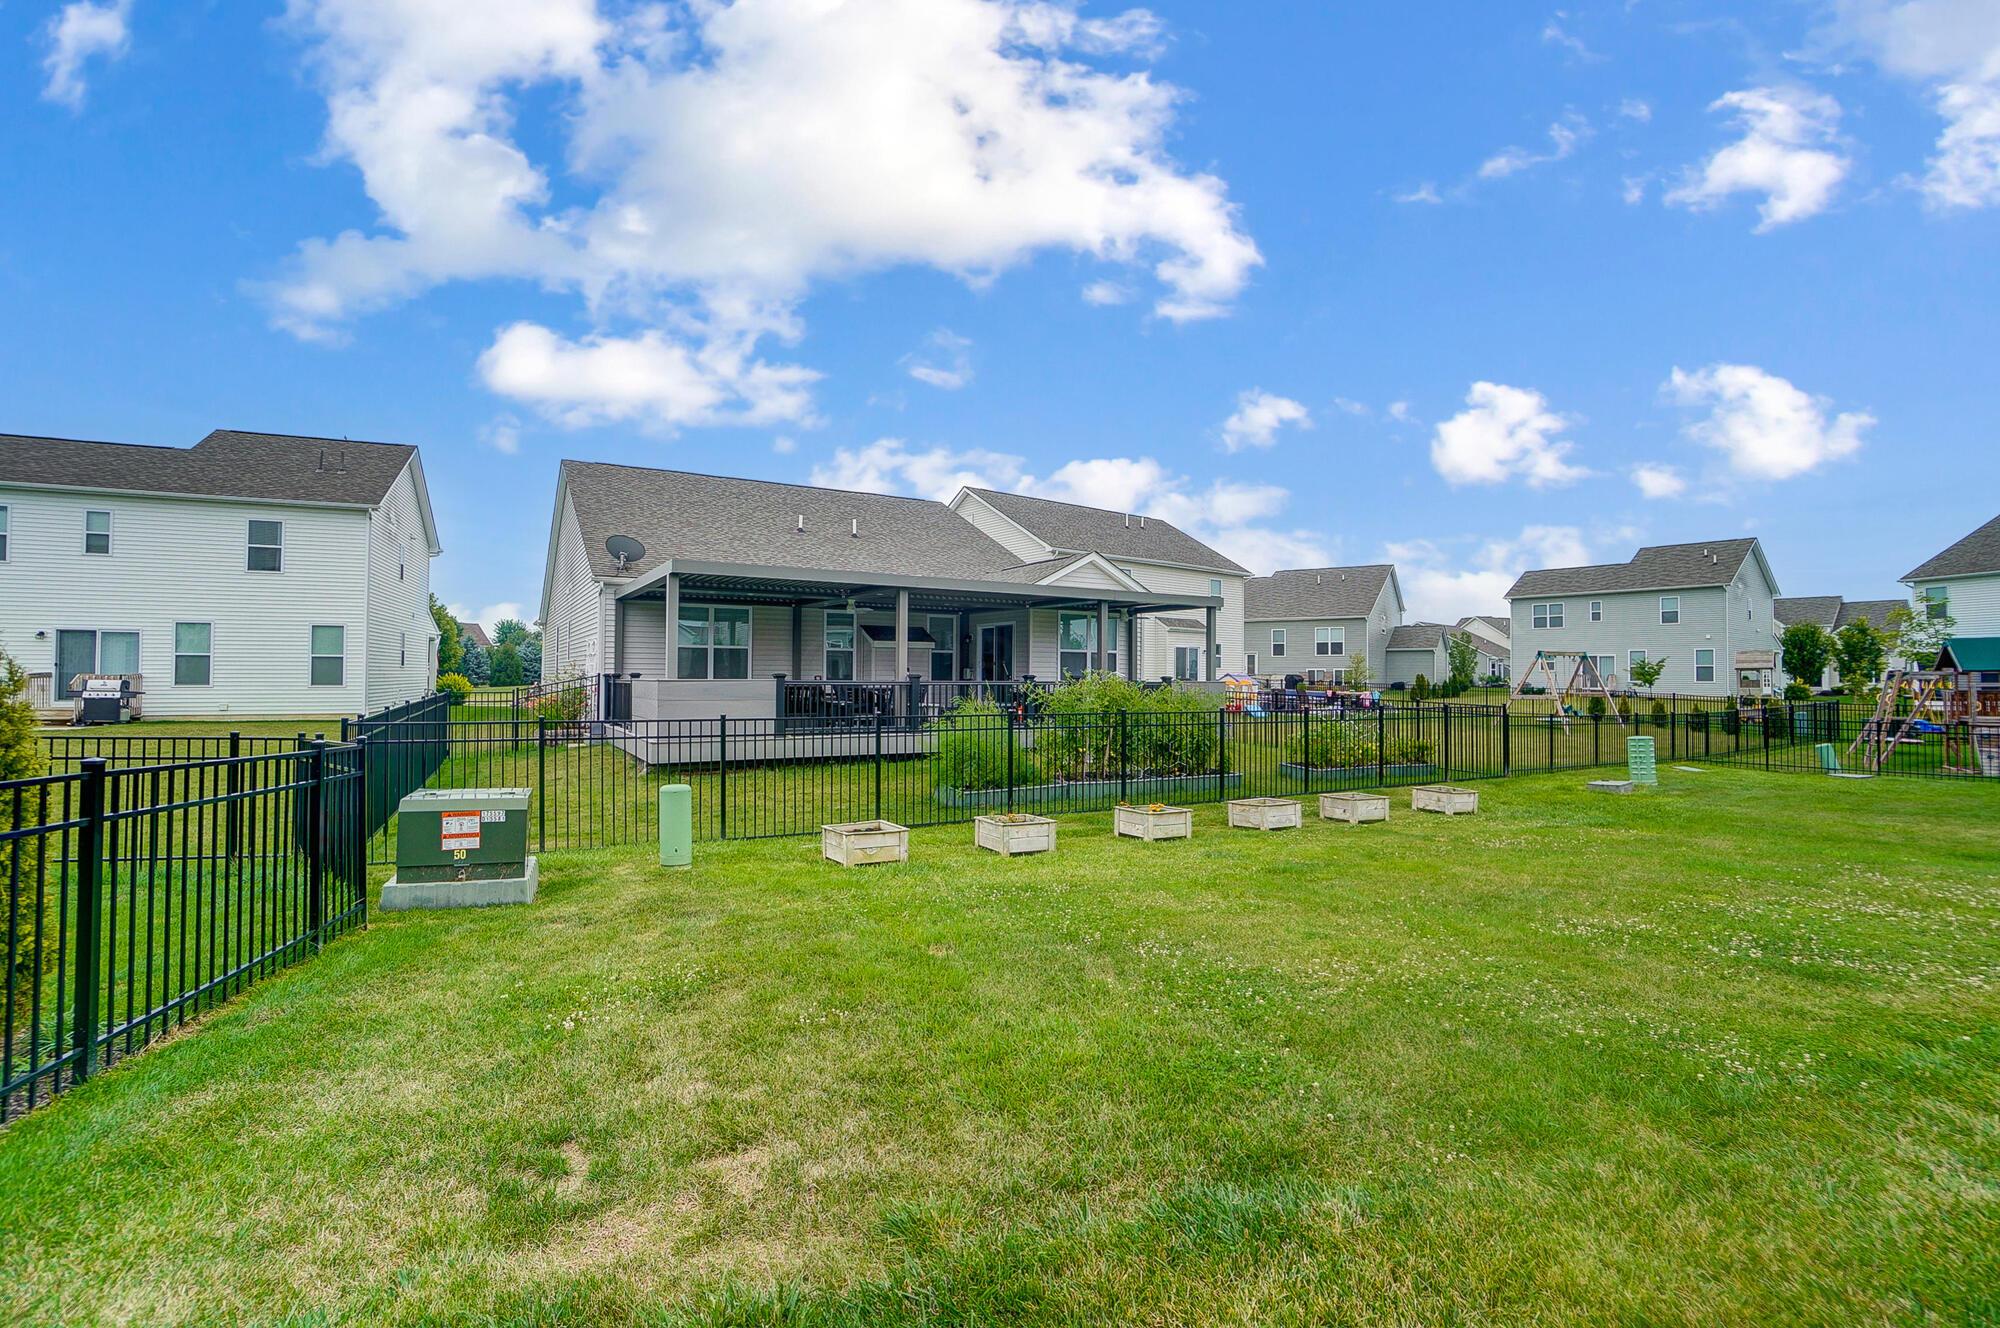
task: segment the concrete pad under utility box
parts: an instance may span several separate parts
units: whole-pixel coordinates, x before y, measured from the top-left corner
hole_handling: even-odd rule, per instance
[[[380,908],[385,912],[419,909],[471,908],[534,902],[537,891],[539,873],[537,859],[531,856],[525,861],[520,877],[404,882],[393,876],[383,887]]]

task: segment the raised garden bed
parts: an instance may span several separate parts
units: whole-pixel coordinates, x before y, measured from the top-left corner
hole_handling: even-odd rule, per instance
[[[1414,810],[1453,815],[1476,813],[1480,794],[1475,790],[1445,785],[1429,785],[1411,788],[1411,805]]]
[[[1294,799],[1267,797],[1256,797],[1232,800],[1227,803],[1228,824],[1233,828],[1247,828],[1264,831],[1298,828],[1302,825],[1302,806]]]
[[[1192,837],[1192,814],[1190,809],[1158,804],[1139,806],[1121,804],[1115,809],[1114,832],[1117,836],[1132,837],[1147,841]]]
[[[1390,800],[1386,794],[1363,792],[1337,792],[1318,795],[1321,819],[1340,821],[1352,825],[1373,822],[1385,822],[1389,820]]]
[[[1037,807],[1058,803],[1145,799],[1150,800],[1214,792],[1218,776],[1211,775],[1137,776],[1126,779],[1122,787],[1117,779],[1077,781],[1015,786],[1013,802]],[[936,802],[944,806],[964,808],[1004,807],[1010,802],[1007,788],[969,789],[940,786],[935,791]],[[1239,772],[1222,776],[1223,790],[1240,787],[1244,778]]]
[[[884,820],[866,821],[821,826],[823,858],[848,867],[908,861],[908,828]]]
[[[1378,766],[1374,763],[1340,767],[1316,767],[1290,762],[1281,762],[1278,768],[1281,775],[1307,783],[1359,780],[1375,781],[1378,777],[1383,780],[1425,780],[1437,777],[1441,771],[1435,764],[1389,764]]]
[[[1051,818],[1020,814],[979,815],[974,821],[976,847],[1008,856],[1054,851],[1056,847],[1056,822]]]

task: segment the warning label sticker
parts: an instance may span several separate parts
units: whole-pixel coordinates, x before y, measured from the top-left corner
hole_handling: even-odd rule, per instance
[[[441,830],[441,848],[445,850],[462,850],[479,848],[481,838],[481,814],[477,811],[443,813],[440,818]]]

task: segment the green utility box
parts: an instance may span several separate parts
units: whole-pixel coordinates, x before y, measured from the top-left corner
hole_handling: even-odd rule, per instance
[[[423,790],[409,794],[399,802],[397,826],[397,873],[383,888],[382,909],[468,907],[533,901],[538,878],[537,861],[527,853],[528,812],[531,793],[526,789],[481,789],[473,790]]]

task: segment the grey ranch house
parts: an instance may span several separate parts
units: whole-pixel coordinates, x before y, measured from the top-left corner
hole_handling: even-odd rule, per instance
[[[1721,697],[1735,692],[1739,669],[1750,671],[1760,685],[1773,682],[1768,661],[1778,649],[1775,601],[1779,590],[1758,539],[1739,539],[1645,547],[1624,563],[1527,571],[1509,589],[1513,677],[1517,684],[1530,671],[1539,652],[1561,653],[1555,667],[1560,683],[1568,683],[1576,653],[1589,654],[1612,687],[1629,687],[1629,665],[1638,660],[1665,660],[1666,668],[1655,690]]]
[[[545,674],[598,678],[610,719],[768,718],[807,723],[886,715],[911,720],[967,694],[1103,671],[1141,679],[1210,680],[1242,660],[1245,569],[1171,524],[1157,519],[982,489],[964,488],[948,502],[602,463],[566,461],[560,465],[541,602]]]

